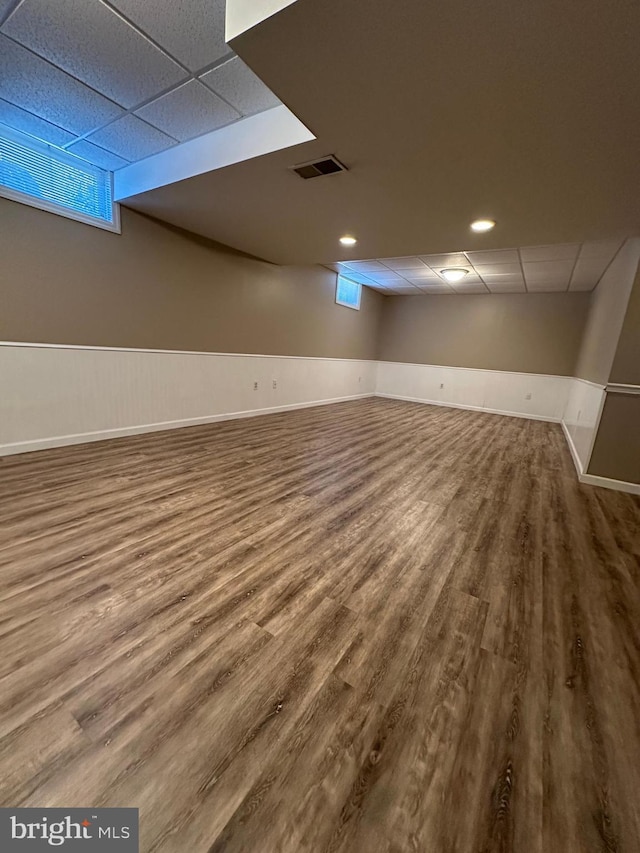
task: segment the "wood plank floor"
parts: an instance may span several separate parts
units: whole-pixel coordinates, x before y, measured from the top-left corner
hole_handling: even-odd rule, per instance
[[[640,850],[640,500],[631,496],[578,484],[560,427],[545,423],[380,399],[368,400],[6,458],[0,464],[0,806],[138,806],[143,853],[378,851],[560,853]]]

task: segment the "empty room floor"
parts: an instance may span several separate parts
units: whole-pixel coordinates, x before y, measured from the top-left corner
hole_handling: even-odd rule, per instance
[[[139,806],[142,852],[422,851],[426,853],[638,851],[640,842],[640,498],[579,484],[559,425],[379,398],[0,459],[0,806]]]

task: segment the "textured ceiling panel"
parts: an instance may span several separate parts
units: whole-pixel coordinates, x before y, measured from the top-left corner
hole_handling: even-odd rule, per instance
[[[16,0],[0,0],[0,21],[2,21],[9,10],[16,2]]]
[[[604,258],[589,257],[581,256],[576,263],[571,279],[570,290],[591,290],[595,286],[610,263],[610,259],[606,257]]]
[[[476,271],[483,277],[491,275],[506,275],[515,276],[521,275],[521,267],[519,263],[508,264],[481,264],[475,263],[473,265]]]
[[[186,78],[187,74],[183,69],[99,0],[67,0],[53,4],[47,0],[24,0],[3,26],[2,31],[78,79],[125,107],[129,108]]]
[[[131,161],[139,160],[165,149],[175,144],[175,140],[133,115],[126,116],[90,135],[88,139],[103,148]]]
[[[0,121],[13,129],[29,134],[56,146],[61,146],[71,141],[75,138],[73,134],[1,99],[0,100]]]
[[[66,148],[69,152],[86,160],[102,168],[114,171],[128,165],[128,161],[85,140],[81,140]]]
[[[279,105],[280,101],[244,63],[236,57],[205,74],[200,78],[207,86],[220,95],[244,115],[250,115]]]
[[[600,241],[600,242],[486,251],[474,251],[415,257],[387,258],[342,262],[330,266],[336,269],[344,268],[346,264],[362,271],[361,283],[368,284],[375,279],[382,282],[396,293],[411,292],[436,293],[505,293],[590,291],[596,286],[620,246],[620,241]],[[441,270],[453,266],[467,270],[465,277],[457,283],[446,281]],[[537,261],[520,261],[520,257],[537,258]],[[433,266],[425,266],[428,259]],[[411,284],[416,290],[406,288]]]
[[[466,252],[464,253],[474,266],[482,265],[501,264],[519,264],[520,261],[517,249],[508,249],[504,250],[482,250]]]
[[[425,255],[420,256],[425,263],[432,268],[441,268],[455,266],[462,266],[469,265],[469,261],[463,253],[451,253],[447,254],[424,256]]]
[[[587,258],[605,258],[612,259],[621,246],[621,241],[617,240],[606,240],[604,241],[593,241],[582,244],[579,255],[580,259]]]
[[[122,109],[75,79],[6,37],[0,34],[0,97],[52,123],[79,135],[87,132],[123,114]]]
[[[577,256],[579,248],[579,244],[562,244],[556,245],[529,247],[522,248],[520,251],[522,262],[542,262],[568,260],[574,260]]]
[[[402,271],[406,269],[418,269],[423,268],[426,266],[423,261],[416,257],[399,257],[395,258],[384,258],[384,264],[392,270]]]
[[[521,277],[520,279],[492,280],[484,280],[489,290],[493,293],[511,293],[526,292],[524,281]]]
[[[367,260],[363,261],[351,261],[342,263],[341,267],[360,272],[365,274],[370,271],[379,271],[384,272],[386,268],[383,263],[375,260]]]
[[[574,262],[570,260],[559,260],[557,261],[523,262],[523,270],[527,284],[533,281],[564,281],[567,286],[573,269]]]
[[[439,275],[435,270],[426,267],[422,269],[419,268],[403,270],[402,275],[408,280],[413,281],[439,280]]]
[[[185,141],[228,124],[240,118],[240,114],[198,81],[192,80],[187,83],[148,104],[136,111],[136,114],[166,133],[181,141]]]
[[[231,51],[225,42],[225,0],[152,0],[111,0],[111,4],[119,10],[152,38],[164,47],[170,54],[192,71],[198,71],[220,59]]]

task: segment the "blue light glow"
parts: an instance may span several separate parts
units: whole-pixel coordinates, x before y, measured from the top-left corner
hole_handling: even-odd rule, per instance
[[[23,142],[17,137],[0,136],[0,184],[6,188],[89,217],[112,224],[114,217],[110,173],[67,154],[49,145]]]
[[[336,303],[348,307],[359,310],[361,297],[361,285],[339,275],[338,277],[336,291]]]

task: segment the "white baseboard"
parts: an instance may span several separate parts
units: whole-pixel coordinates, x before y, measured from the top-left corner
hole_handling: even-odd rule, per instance
[[[640,484],[632,483],[589,474],[583,474],[579,476],[580,482],[589,485],[637,495],[640,495]]]
[[[350,396],[236,412],[164,422],[126,427],[26,441],[0,445],[0,457],[78,444],[89,443],[159,431],[165,431],[236,419],[247,418],[299,409],[315,407],[366,398],[375,396],[372,394],[360,394]]]
[[[563,430],[576,470],[579,480],[583,473],[582,464],[567,425],[563,419],[561,423]]]
[[[460,409],[498,415],[556,423],[560,423],[562,419],[548,416],[542,416],[533,414],[469,405],[427,399],[411,396],[376,392],[375,396],[379,397],[419,403],[441,407]]]
[[[583,472],[583,468],[572,438],[567,426],[563,419],[562,424],[563,431],[576,469],[579,482],[584,484],[623,492],[627,493],[640,495],[640,484],[636,484],[632,483],[590,474]]]

